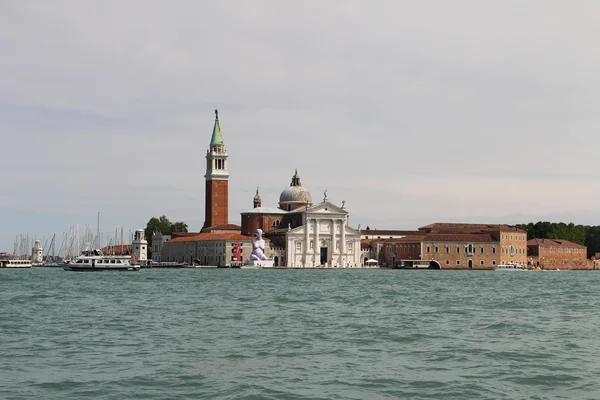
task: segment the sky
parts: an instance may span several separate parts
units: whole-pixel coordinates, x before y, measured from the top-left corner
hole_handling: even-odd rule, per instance
[[[218,110],[229,159],[229,222],[240,224],[239,213],[250,209],[257,186],[265,206],[276,207],[280,192],[289,185],[295,168],[316,202],[321,202],[324,189],[335,205],[345,201],[351,225],[381,229],[414,229],[432,222],[518,223],[542,220],[600,225],[599,187],[600,55],[598,48],[600,3],[596,1],[509,0],[337,1],[175,1],[129,0],[32,2],[5,0],[0,3],[0,145],[3,153],[0,174],[0,251],[12,251],[17,234],[45,239],[74,227],[96,230],[98,212],[105,241],[122,227],[126,232],[144,227],[150,218],[161,215],[186,223],[196,232],[204,223],[204,189],[205,157],[214,124],[214,108]]]

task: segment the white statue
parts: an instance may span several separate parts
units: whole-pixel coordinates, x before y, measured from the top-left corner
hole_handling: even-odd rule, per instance
[[[262,237],[263,231],[260,229],[256,229],[256,238],[252,239],[252,244],[253,250],[249,260],[270,260],[264,253],[265,245],[265,241]]]

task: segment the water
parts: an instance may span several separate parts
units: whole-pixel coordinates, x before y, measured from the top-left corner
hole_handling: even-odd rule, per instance
[[[45,267],[26,270],[0,270],[0,399],[340,399],[600,399],[600,345],[598,339],[600,274],[595,272],[541,272],[433,271],[372,270],[143,270],[139,272],[74,273]]]

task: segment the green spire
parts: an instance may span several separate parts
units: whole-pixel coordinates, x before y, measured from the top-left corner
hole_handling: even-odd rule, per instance
[[[214,126],[211,140],[210,145],[213,146],[224,146],[224,142],[220,127],[219,121],[218,118],[218,111],[219,110],[215,109],[215,122]]]

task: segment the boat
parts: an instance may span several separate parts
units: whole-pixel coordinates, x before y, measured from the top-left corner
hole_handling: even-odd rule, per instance
[[[83,251],[81,255],[67,264],[63,264],[63,269],[69,271],[88,271],[92,272],[97,271],[139,271],[140,266],[132,263],[132,256],[116,256],[104,255],[99,249]]]
[[[8,259],[2,259],[4,260],[0,260],[0,268],[31,268],[32,264],[30,260]]]
[[[162,261],[160,262],[149,260],[145,262],[140,262],[140,267],[143,268],[184,268],[188,265],[182,262],[172,262]]]
[[[498,271],[528,271],[527,267],[522,265],[518,263],[508,263],[506,264],[500,264],[494,267],[493,270]]]

